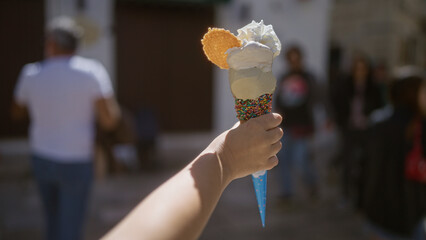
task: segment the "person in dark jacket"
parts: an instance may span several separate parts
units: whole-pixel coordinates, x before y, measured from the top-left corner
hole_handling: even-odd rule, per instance
[[[426,153],[426,111],[420,108],[426,109],[424,100],[419,103],[419,99],[426,99],[426,84],[418,77],[408,77],[395,81],[392,85],[390,90],[393,112],[391,116],[373,126],[369,135],[368,147],[368,160],[366,165],[364,201],[363,205],[369,228],[373,239],[417,239],[425,240],[423,222],[426,215],[426,184],[416,181],[408,180],[405,174],[405,166],[406,158],[413,147],[415,140],[416,132],[415,123],[422,124],[421,133],[421,145],[424,153]]]
[[[370,114],[375,110],[381,108],[383,104],[378,86],[374,82],[371,75],[370,65],[366,57],[358,56],[353,59],[351,74],[347,77],[343,78],[331,86],[331,103],[337,128],[342,138],[342,145],[339,153],[337,157],[337,162],[341,170],[341,185],[344,202],[352,203],[356,208],[361,209],[361,205],[363,182],[363,171],[366,154],[365,154],[367,135],[367,130]]]
[[[301,49],[297,46],[292,46],[287,49],[285,56],[289,69],[279,80],[277,87],[276,102],[276,111],[284,115],[284,119],[282,125],[286,133],[282,140],[284,148],[279,152],[278,157],[281,161],[280,168],[282,192],[282,196],[285,201],[291,200],[294,194],[292,173],[296,166],[302,173],[303,179],[307,186],[310,197],[315,197],[317,193],[317,178],[315,169],[311,161],[310,156],[309,142],[314,133],[314,122],[313,109],[316,96],[315,79],[303,66],[303,58]]]

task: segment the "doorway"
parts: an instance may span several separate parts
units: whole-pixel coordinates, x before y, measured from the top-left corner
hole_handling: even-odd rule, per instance
[[[120,103],[131,112],[135,114],[142,109],[151,109],[155,114],[162,131],[167,132],[210,131],[212,126],[212,66],[204,56],[200,40],[209,27],[214,23],[214,11],[212,5],[177,5],[151,4],[123,1],[117,1],[115,10],[116,28],[117,95]]]

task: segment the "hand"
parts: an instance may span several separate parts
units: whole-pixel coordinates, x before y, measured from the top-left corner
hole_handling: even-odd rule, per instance
[[[224,178],[230,181],[240,178],[261,170],[269,170],[276,166],[278,162],[276,155],[281,148],[281,144],[280,140],[283,135],[283,131],[279,126],[283,118],[278,114],[268,114],[249,120],[242,124],[237,124],[231,129],[223,133],[214,140],[205,151],[214,151],[218,157],[223,170]]]

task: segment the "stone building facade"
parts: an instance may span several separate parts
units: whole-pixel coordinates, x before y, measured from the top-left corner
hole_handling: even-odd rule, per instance
[[[359,51],[367,55],[371,59],[373,63],[382,63],[387,65],[390,70],[400,66],[409,65],[414,65],[421,68],[426,69],[426,1],[422,0],[359,0],[355,1],[351,0],[335,0],[331,11],[330,22],[330,40],[333,47],[339,49],[343,57],[341,62],[348,63],[351,57],[354,53]]]

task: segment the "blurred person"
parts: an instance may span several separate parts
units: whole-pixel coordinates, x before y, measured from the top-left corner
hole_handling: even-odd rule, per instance
[[[331,104],[333,109],[334,119],[342,139],[342,143],[336,161],[340,168],[341,174],[341,185],[343,197],[343,205],[352,204],[357,208],[362,208],[361,204],[363,183],[363,170],[366,159],[367,127],[368,129],[370,114],[375,110],[381,108],[383,104],[378,86],[373,81],[369,62],[365,56],[356,56],[353,60],[350,75],[339,80],[335,84],[331,86]]]
[[[316,90],[314,76],[306,70],[303,64],[303,56],[301,48],[297,45],[289,47],[286,51],[285,58],[288,65],[288,70],[279,80],[277,87],[276,102],[275,106],[278,113],[282,114],[284,118],[282,125],[286,132],[282,140],[282,144],[286,146],[279,152],[278,157],[281,162],[279,169],[282,178],[281,183],[282,190],[281,195],[283,201],[288,201],[292,199],[294,194],[293,183],[293,174],[295,169],[300,170],[304,181],[308,188],[309,193],[311,197],[316,197],[317,193],[317,174],[312,162],[311,156],[310,143],[314,134],[314,117],[313,112]]]
[[[388,68],[386,64],[382,62],[381,62],[375,66],[373,70],[373,80],[377,85],[379,89],[381,98],[383,103],[386,104],[389,102],[388,95],[389,97],[388,91],[388,87],[390,80],[390,78]]]
[[[157,117],[154,110],[147,107],[143,107],[137,112],[136,117],[137,149],[139,161],[139,166],[141,170],[155,170],[160,168],[160,163],[156,159],[156,153],[157,139],[159,134],[160,128]]]
[[[396,79],[391,85],[390,96],[393,108],[392,113],[389,117],[373,125],[368,142],[369,149],[368,160],[366,167],[366,182],[364,202],[364,211],[368,222],[367,227],[372,239],[388,240],[401,239],[426,240],[424,220],[426,216],[426,178],[422,181],[407,174],[407,162],[413,157],[422,158],[425,163],[424,156],[426,149],[426,82],[419,77],[414,75]],[[424,167],[423,172],[426,177],[426,168]]]
[[[386,64],[381,62],[375,66],[373,70],[373,80],[379,89],[381,100],[384,106],[380,109],[372,112],[369,118],[371,122],[376,122],[381,121],[387,118],[392,114],[393,108],[390,102],[390,96],[389,89],[391,82],[390,74],[388,68]]]
[[[277,153],[281,147],[280,139],[283,135],[283,131],[279,128],[282,118],[279,114],[267,114],[250,120],[242,124],[237,123],[234,127],[218,136],[206,149],[182,170],[155,190],[143,200],[119,223],[101,239],[109,240],[154,239],[169,240],[182,239],[187,240],[198,239],[211,215],[222,193],[232,180],[244,177],[260,170],[270,170],[278,164]]]
[[[46,240],[74,240],[81,239],[83,234],[83,226],[93,174],[93,155],[95,127],[95,118],[106,129],[110,129],[115,126],[119,118],[120,112],[117,106],[109,77],[104,67],[97,61],[81,57],[75,55],[80,41],[81,31],[74,21],[66,17],[61,17],[53,20],[48,26],[45,42],[45,60],[25,65],[21,71],[14,95],[14,104],[12,108],[12,115],[16,120],[25,117],[28,112],[31,122],[29,131],[31,151],[31,164],[41,197],[47,224]]]

